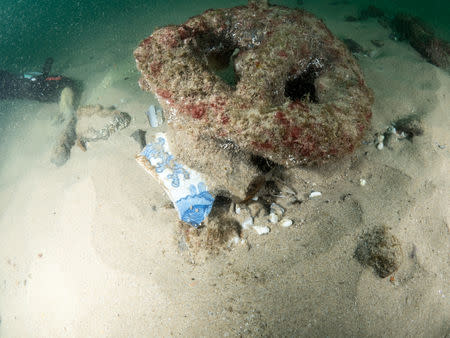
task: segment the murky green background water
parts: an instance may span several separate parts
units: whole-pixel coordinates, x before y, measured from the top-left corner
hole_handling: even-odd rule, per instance
[[[156,26],[171,23],[179,23],[198,13],[198,8],[230,7],[240,4],[245,4],[247,0],[197,0],[193,2],[182,0],[120,0],[74,1],[38,0],[2,0],[0,4],[0,68],[20,72],[28,67],[40,65],[48,55],[57,55],[60,50],[70,50],[76,42],[102,35],[121,49],[124,56],[131,55],[131,50],[120,48],[121,44],[135,45],[144,37],[141,33],[145,27],[150,31]],[[421,17],[429,24],[444,38],[450,41],[450,1],[435,0],[431,1],[385,0],[373,1],[320,0],[324,3],[334,2],[344,4],[349,3],[362,8],[370,3],[391,13],[398,11],[404,11]],[[298,6],[301,1],[293,0],[273,0],[271,3],[293,7]],[[129,35],[128,28],[134,25],[133,33]]]

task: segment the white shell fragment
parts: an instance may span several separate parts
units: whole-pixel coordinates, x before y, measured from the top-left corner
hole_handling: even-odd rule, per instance
[[[279,218],[278,215],[272,212],[269,215],[269,221],[274,224],[278,222]]]
[[[314,191],[310,193],[309,198],[320,197],[322,194],[323,193],[316,191]]]
[[[377,148],[378,150],[382,150],[384,147],[384,146],[383,142],[381,142],[377,144]]]
[[[282,219],[280,222],[280,226],[285,227],[290,227],[293,223],[294,222],[290,219]]]
[[[253,219],[252,217],[248,217],[246,218],[245,218],[241,225],[242,228],[245,229],[249,229],[253,224]]]
[[[360,184],[361,186],[365,186],[367,183],[367,181],[365,179],[361,178],[360,180]]]
[[[260,235],[268,234],[270,232],[270,228],[266,226],[253,226],[253,229]]]

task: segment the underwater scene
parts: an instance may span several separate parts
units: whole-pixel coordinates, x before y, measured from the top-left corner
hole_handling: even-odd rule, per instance
[[[0,337],[450,337],[450,120],[450,1],[270,0],[140,0],[106,1],[4,0],[0,2],[0,280]]]

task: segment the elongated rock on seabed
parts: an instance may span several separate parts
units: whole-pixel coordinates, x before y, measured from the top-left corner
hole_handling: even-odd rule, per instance
[[[357,63],[343,43],[332,34],[322,21],[304,10],[269,5],[266,1],[250,1],[248,5],[225,9],[208,10],[180,25],[171,25],[158,29],[141,43],[134,53],[137,65],[142,74],[139,84],[142,89],[154,93],[167,114],[169,128],[183,129],[192,134],[225,142],[231,142],[244,151],[269,159],[284,166],[322,162],[352,152],[359,143],[370,121],[373,96],[365,84],[362,73]],[[200,149],[197,156],[206,156]]]
[[[59,167],[65,164],[69,160],[71,149],[74,144],[77,137],[75,128],[77,121],[75,113],[74,100],[74,91],[69,87],[65,87],[62,91],[60,96],[59,107],[63,123],[60,134],[56,143],[54,144],[50,159],[52,163]]]

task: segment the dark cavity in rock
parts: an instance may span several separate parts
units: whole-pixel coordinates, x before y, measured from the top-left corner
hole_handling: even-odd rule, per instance
[[[310,64],[306,70],[300,74],[293,76],[289,76],[285,84],[285,91],[284,95],[292,100],[292,101],[297,102],[304,100],[308,102],[312,102],[317,103],[318,101],[316,93],[316,89],[314,83],[315,80],[318,76],[319,68],[311,64]]]
[[[202,54],[206,57],[206,62],[209,70],[213,72],[227,84],[234,88],[238,81],[238,79],[234,69],[234,57],[239,50],[233,42],[225,37],[221,37],[214,34],[205,34],[198,37],[197,42]]]

